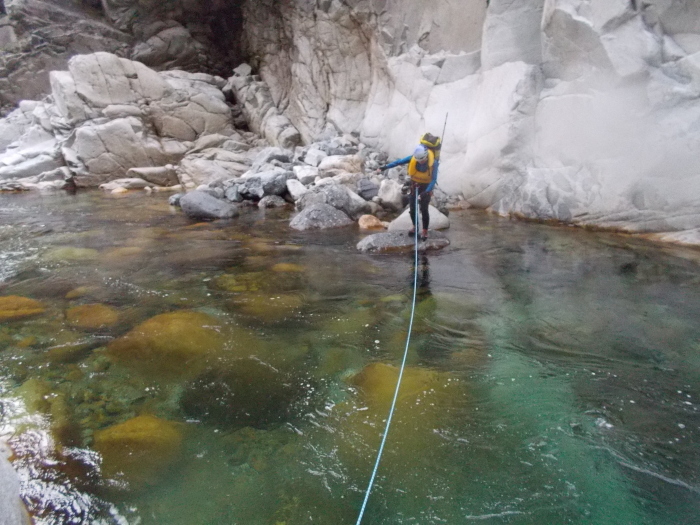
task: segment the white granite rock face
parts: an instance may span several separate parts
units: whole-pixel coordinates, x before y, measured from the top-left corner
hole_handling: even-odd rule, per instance
[[[47,181],[47,173],[66,166],[70,170],[72,182],[79,187],[94,187],[114,179],[124,178],[131,169],[150,169],[154,178],[159,170],[169,175],[159,180],[169,187],[180,182],[188,187],[240,175],[250,168],[250,160],[244,153],[235,153],[226,149],[245,151],[250,148],[233,129],[231,109],[222,91],[226,83],[222,77],[176,71],[158,73],[141,64],[108,53],[101,52],[88,55],[78,55],[69,60],[68,71],[51,72],[52,95],[48,102],[22,102],[19,109],[0,122],[0,180],[13,180],[24,185]],[[173,179],[176,173],[182,180]]]
[[[555,0],[468,2],[459,3],[394,0],[371,2],[246,0],[241,3],[244,25],[241,31],[251,62],[238,67],[228,83],[219,77],[172,71],[161,73],[108,52],[72,58],[67,70],[51,74],[52,101],[23,106],[0,124],[0,173],[4,180],[45,182],[66,166],[83,184],[98,184],[136,168],[176,167],[180,183],[193,187],[222,179],[231,179],[250,171],[255,140],[233,140],[225,148],[216,136],[233,136],[232,122],[245,116],[251,129],[273,145],[288,149],[345,133],[396,158],[410,154],[422,132],[440,133],[449,112],[439,184],[447,193],[462,194],[470,204],[503,213],[650,232],[686,241],[697,237],[700,213],[692,198],[700,174],[696,168],[700,145],[700,3],[689,0]],[[121,55],[138,56],[155,67],[203,64],[203,27],[175,22],[187,14],[205,21],[234,6],[234,2],[194,0],[153,1],[103,0],[105,15],[115,24],[89,51],[107,48],[129,33],[136,38],[134,49],[120,49]],[[356,168],[323,166],[324,158],[360,154],[356,143],[309,149],[293,160],[304,164],[305,184],[319,165],[318,175],[349,186],[355,183]],[[44,12],[30,0],[12,1],[36,25]],[[18,43],[6,32],[1,45],[10,50]],[[0,74],[0,93],[14,89]],[[253,172],[277,168],[274,159]],[[227,99],[241,104],[234,117]],[[364,166],[377,167],[376,157]]]
[[[700,243],[700,205],[692,203],[700,177],[696,160],[700,155],[700,4],[685,0],[651,0],[645,3],[622,0],[540,0],[526,3],[492,0],[486,11],[462,4],[457,8],[465,21],[479,17],[478,32],[467,38],[452,24],[441,26],[439,39],[432,23],[450,7],[386,1],[380,8],[364,2],[354,6],[330,1],[311,6],[300,0],[272,8],[268,1],[246,3],[246,42],[259,58],[255,71],[269,84],[273,99],[308,141],[331,127],[342,132],[359,131],[362,141],[387,151],[393,159],[409,155],[423,131],[441,135],[446,113],[450,113],[442,158],[439,186],[450,194],[462,194],[471,205],[514,215],[612,227],[635,232],[661,232],[667,237]],[[408,9],[406,17],[414,21],[405,32],[396,31],[397,8]],[[422,10],[424,17],[415,17],[415,10]]]

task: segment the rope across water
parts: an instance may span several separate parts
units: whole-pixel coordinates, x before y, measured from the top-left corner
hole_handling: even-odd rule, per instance
[[[387,421],[381,442],[374,467],[357,521],[355,525],[360,525],[373,487],[387,438],[394,413],[404,371],[407,359],[414,318],[417,296],[419,239],[418,226],[419,223],[418,198],[419,193],[416,187],[415,196],[415,209],[416,211],[414,253],[414,275],[412,305],[406,345],[392,402]]]

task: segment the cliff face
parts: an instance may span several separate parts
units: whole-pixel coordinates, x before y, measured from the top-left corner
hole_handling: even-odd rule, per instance
[[[461,192],[473,205],[507,213],[643,232],[656,232],[670,240],[700,241],[697,193],[700,178],[695,159],[700,158],[700,4],[691,0],[540,0],[525,2],[471,0],[456,5],[448,2],[292,0],[284,1],[247,1],[244,10],[246,47],[263,79],[269,82],[274,98],[309,141],[328,125],[345,132],[359,131],[365,141],[386,149],[395,156],[408,154],[423,131],[441,132],[446,113],[450,114],[440,184],[448,192]]]
[[[243,61],[240,53],[241,17],[240,2],[219,0],[79,0],[4,0],[0,14],[0,107],[13,108],[21,99],[38,99],[50,92],[49,71],[66,69],[68,61],[72,56],[104,51],[138,61],[158,70],[177,68],[192,72],[203,72],[220,75],[229,75],[233,66]]]

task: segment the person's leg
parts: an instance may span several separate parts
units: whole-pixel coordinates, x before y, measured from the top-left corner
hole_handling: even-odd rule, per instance
[[[431,195],[423,190],[428,187],[426,185],[422,188],[423,192],[420,196],[420,209],[422,217],[423,233],[423,237],[427,236],[427,234],[429,227],[429,223],[430,219],[429,214],[429,204],[431,199]]]
[[[415,232],[416,226],[416,197],[417,185],[411,182],[411,191],[409,197],[410,204],[409,205],[409,211],[411,219],[413,226],[409,233]]]

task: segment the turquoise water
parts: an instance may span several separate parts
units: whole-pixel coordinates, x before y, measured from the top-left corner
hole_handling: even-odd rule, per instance
[[[330,232],[298,233],[287,229],[289,212],[248,209],[236,221],[195,224],[167,205],[167,196],[134,194],[116,198],[92,191],[75,195],[0,195],[0,296],[22,296],[41,302],[40,313],[0,322],[0,434],[13,445],[24,497],[38,524],[240,524],[355,523],[373,464],[396,371],[404,347],[413,275],[412,255],[362,255],[353,248],[363,235],[353,228]],[[363,523],[652,524],[695,524],[700,510],[700,381],[700,251],[656,245],[616,235],[525,223],[468,211],[452,215],[451,248],[420,259],[417,315],[406,380],[376,484]],[[118,357],[116,348],[155,317],[184,311],[183,331],[161,334],[134,353]],[[99,441],[122,424],[145,418],[162,425],[128,445],[112,445],[113,456],[101,458]],[[74,308],[109,309],[100,323],[76,321]]]

